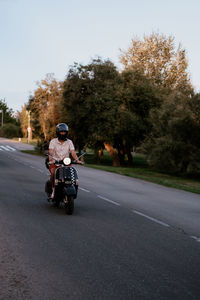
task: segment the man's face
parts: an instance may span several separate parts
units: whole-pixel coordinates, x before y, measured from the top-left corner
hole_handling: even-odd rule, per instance
[[[67,133],[65,131],[61,131],[60,133],[61,135],[65,135]]]

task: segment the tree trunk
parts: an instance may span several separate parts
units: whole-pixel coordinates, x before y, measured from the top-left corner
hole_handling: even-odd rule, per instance
[[[101,149],[99,150],[98,151],[98,162],[100,165],[100,161],[102,154],[103,156],[103,150]]]
[[[47,140],[47,135],[45,126],[45,122],[42,123],[42,128],[44,136],[44,139]]]
[[[187,160],[183,160],[181,163],[181,165],[180,170],[182,174],[183,174],[187,173],[188,165],[189,165],[189,161]]]
[[[119,157],[118,156],[116,151],[111,144],[106,143],[104,142],[105,149],[109,152],[112,158],[112,165],[116,167],[119,167],[120,165]]]
[[[131,148],[128,146],[126,146],[126,152],[128,159],[128,165],[131,166],[133,162],[133,158],[131,152]]]
[[[124,149],[119,147],[118,150],[118,155],[120,163],[120,165],[123,165],[121,166],[125,165],[125,153]]]
[[[96,147],[94,150],[95,158],[95,160],[97,164],[100,164],[100,160],[99,151]]]

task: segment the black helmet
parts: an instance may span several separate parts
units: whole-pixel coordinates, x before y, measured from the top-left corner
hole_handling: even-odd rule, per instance
[[[68,131],[68,127],[67,124],[63,123],[59,123],[56,127],[56,134],[58,138],[58,139],[66,141],[64,140],[67,140]],[[63,135],[61,135],[60,132],[67,132]]]

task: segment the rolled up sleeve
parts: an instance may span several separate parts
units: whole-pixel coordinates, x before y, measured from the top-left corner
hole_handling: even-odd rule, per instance
[[[73,142],[71,140],[67,140],[69,141],[69,148],[70,152],[71,150],[75,150]]]
[[[51,140],[49,144],[49,149],[54,149],[55,148],[55,144],[53,140]]]

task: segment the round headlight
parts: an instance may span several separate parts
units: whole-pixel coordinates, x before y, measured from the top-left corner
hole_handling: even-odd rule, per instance
[[[69,158],[64,158],[63,163],[66,165],[70,165],[71,163],[71,159]]]

